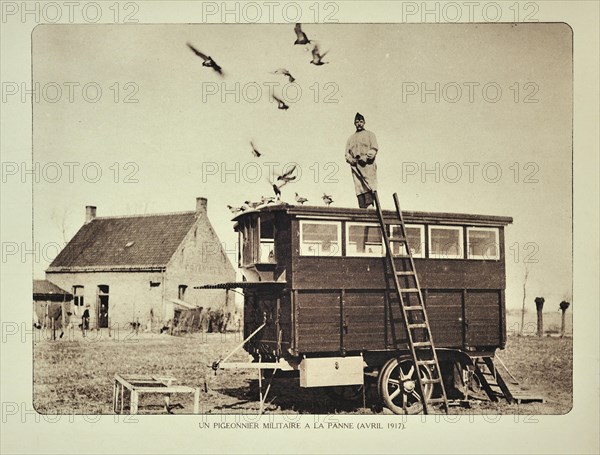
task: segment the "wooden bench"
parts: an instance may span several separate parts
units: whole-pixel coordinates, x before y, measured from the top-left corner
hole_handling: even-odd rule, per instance
[[[183,393],[194,394],[194,403],[193,414],[199,414],[199,388],[194,388],[185,386],[173,385],[172,383],[176,381],[176,378],[168,376],[152,375],[131,375],[115,374],[114,380],[113,401],[113,412],[122,414],[124,410],[124,389],[130,390],[130,414],[138,414],[138,405],[141,394],[160,394],[164,396],[166,408],[168,409],[171,394],[178,394]]]

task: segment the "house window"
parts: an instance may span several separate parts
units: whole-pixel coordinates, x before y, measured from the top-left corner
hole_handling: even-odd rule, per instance
[[[425,225],[417,225],[405,224],[407,241],[413,257],[416,258],[424,258],[425,242],[424,235]],[[404,244],[397,242],[392,242],[392,249],[394,256],[407,256],[406,248]],[[401,233],[401,229],[399,225],[390,225],[390,231],[391,237],[402,237]]]
[[[73,298],[73,302],[76,307],[83,307],[84,305],[84,286],[78,285],[76,285],[72,287]]]
[[[469,227],[467,230],[468,259],[497,260],[500,260],[499,249],[499,230],[496,228],[481,228]]]
[[[346,256],[368,256],[381,257],[384,252],[380,225],[375,224],[363,223],[346,223]]]
[[[463,249],[463,228],[454,226],[429,226],[429,257],[437,259],[460,259],[464,258]]]
[[[187,285],[179,285],[178,290],[178,299],[180,300],[184,300],[185,294],[188,287]]]
[[[305,256],[341,256],[341,222],[319,221],[308,221],[300,220],[300,255]]]

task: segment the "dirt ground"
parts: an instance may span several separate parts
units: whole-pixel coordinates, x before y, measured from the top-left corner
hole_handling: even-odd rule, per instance
[[[225,356],[241,341],[240,334],[195,334],[175,337],[167,335],[122,333],[92,332],[84,339],[80,332],[66,333],[61,340],[52,341],[50,334],[40,330],[34,341],[34,381],[33,400],[35,408],[42,414],[112,414],[113,380],[115,373],[169,375],[177,378],[177,384],[200,388],[200,413],[233,414],[256,413],[258,406],[258,376],[256,371],[242,370],[221,370],[216,373],[209,367],[214,361]],[[572,338],[517,336],[509,335],[506,350],[497,352],[503,361],[522,383],[545,398],[545,403],[509,404],[505,402],[493,403],[485,400],[471,401],[470,408],[450,407],[450,414],[563,414],[570,411],[572,404]],[[355,401],[341,402],[333,398],[323,389],[300,389],[298,378],[275,378],[269,392],[266,411],[270,413],[347,414],[367,414],[388,413],[380,407],[375,385],[368,385],[364,396]],[[162,400],[155,396],[141,397],[140,412],[163,412]],[[173,399],[184,407],[174,409],[172,413],[191,413],[192,400],[182,394]],[[248,361],[248,356],[241,349],[229,361]]]

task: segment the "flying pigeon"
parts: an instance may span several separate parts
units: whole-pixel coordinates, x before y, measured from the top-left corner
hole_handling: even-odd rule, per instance
[[[294,28],[297,38],[294,43],[294,45],[305,45],[311,42],[308,38],[306,34],[302,31],[300,23],[296,23]]]
[[[252,152],[254,156],[258,158],[259,157],[262,155],[257,149],[254,144],[253,141],[250,141],[250,144],[252,148]]]
[[[289,82],[292,83],[296,80],[295,79],[292,75],[287,69],[283,68],[279,68],[272,73],[274,74],[283,75],[288,77]]]
[[[211,57],[204,54],[198,50],[189,43],[186,43],[189,48],[194,52],[194,54],[203,59],[203,61],[202,65],[206,67],[210,67],[214,69],[215,71],[221,75],[223,75],[222,69]]]
[[[322,60],[324,56],[329,52],[327,51],[322,54],[320,54],[320,52],[319,48],[317,44],[315,44],[312,50],[313,59],[309,62],[312,64],[319,66],[330,62],[323,62]]]
[[[272,95],[275,100],[277,101],[278,105],[278,109],[285,110],[289,109],[289,106],[282,100],[276,96],[274,95]]]
[[[291,169],[277,178],[278,181],[284,181],[285,183],[289,183],[288,182],[296,179],[296,176],[292,176],[291,174],[295,171],[297,165],[293,165]]]
[[[295,194],[295,198],[296,202],[297,202],[302,205],[306,202],[308,201],[308,199],[303,197],[299,196],[297,192]]]
[[[327,206],[331,206],[330,205],[333,201],[333,200],[331,196],[332,195],[328,195],[324,193],[322,198],[324,202]]]

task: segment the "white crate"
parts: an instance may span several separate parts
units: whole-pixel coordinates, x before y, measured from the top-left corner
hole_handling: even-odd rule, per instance
[[[362,356],[350,356],[347,357],[304,358],[300,363],[299,367],[300,373],[300,387],[306,387],[338,386],[351,385],[362,385],[364,381],[364,362]]]

